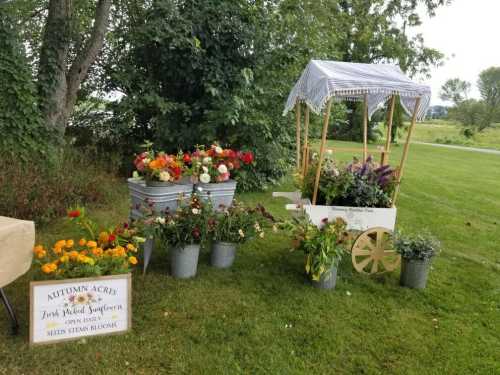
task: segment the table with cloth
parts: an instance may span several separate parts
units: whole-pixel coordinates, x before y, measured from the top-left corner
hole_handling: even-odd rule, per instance
[[[0,296],[12,321],[12,327],[13,333],[17,332],[18,326],[17,320],[12,307],[8,300],[6,295],[2,288],[8,285],[27,272],[31,266],[35,239],[35,227],[34,222],[30,221],[21,220],[0,216]]]

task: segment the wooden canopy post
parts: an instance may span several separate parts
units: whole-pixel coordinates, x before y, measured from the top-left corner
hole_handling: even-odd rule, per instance
[[[329,120],[331,109],[332,99],[331,97],[328,101],[325,113],[322,133],[322,137],[321,141],[319,158],[314,187],[312,203],[314,205],[316,205],[317,195],[319,184],[321,172],[322,164],[324,156],[326,142],[328,125],[329,124]]]
[[[417,113],[420,106],[421,98],[417,97],[413,113],[410,127],[408,131],[406,142],[404,146],[403,152],[402,156],[401,161],[397,175],[397,181],[395,189],[393,196],[393,206],[395,206],[399,193],[402,177],[408,154],[410,142],[413,130],[415,126],[417,118]]]
[[[384,151],[382,154],[381,161],[381,165],[385,165],[388,164],[389,158],[389,154],[391,142],[392,127],[393,123],[393,118],[395,106],[395,102],[396,96],[392,95],[390,103],[388,120],[387,129],[386,141]]]
[[[300,101],[297,100],[295,107],[296,107],[295,113],[296,115],[296,166],[298,171],[300,168],[300,154],[301,150],[300,143],[301,139],[300,135],[301,131],[301,106]]]
[[[304,124],[304,141],[303,145],[302,162],[302,174],[305,175],[307,171],[308,157],[308,147],[309,147],[308,143],[309,121],[309,111],[310,111],[308,106],[306,103],[305,107]]]
[[[367,94],[364,94],[364,100],[363,121],[363,157],[364,163],[367,159],[368,155],[368,149],[367,145],[368,141],[368,103]]]

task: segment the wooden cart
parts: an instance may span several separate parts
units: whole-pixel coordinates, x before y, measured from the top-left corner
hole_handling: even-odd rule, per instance
[[[396,219],[396,204],[405,167],[411,138],[417,119],[423,118],[429,106],[431,93],[429,86],[415,83],[405,76],[398,67],[390,65],[364,64],[311,60],[290,94],[284,114],[294,108],[296,120],[296,153],[297,169],[302,176],[308,172],[310,155],[309,134],[310,111],[319,114],[325,107],[319,157],[319,161],[316,173],[312,203],[305,199],[287,206],[288,209],[304,210],[313,223],[320,225],[322,219],[326,217],[330,219],[341,217],[347,222],[348,228],[353,235],[351,254],[353,266],[359,272],[372,274],[396,270],[400,263],[400,257],[392,247],[391,235],[394,230]],[[368,157],[368,120],[378,106],[388,101],[388,122],[385,145],[374,151],[380,154],[380,164],[385,165],[389,163],[393,117],[395,105],[399,97],[403,108],[411,117],[411,121],[396,176],[396,185],[392,199],[393,208],[377,208],[330,206],[316,205],[322,164],[327,151],[335,154],[341,152],[360,152],[365,162]],[[363,134],[363,148],[339,148],[327,149],[326,144],[331,108],[333,100],[363,101],[364,105]],[[301,113],[304,107],[303,144],[301,148],[302,117]]]

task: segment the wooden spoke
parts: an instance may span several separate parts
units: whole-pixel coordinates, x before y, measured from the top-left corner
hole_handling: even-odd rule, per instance
[[[379,227],[375,227],[364,232],[357,238],[352,247],[351,254],[353,266],[358,272],[373,274],[387,272],[395,270],[399,265],[401,260],[399,256],[392,247],[391,238],[391,232],[385,228]]]

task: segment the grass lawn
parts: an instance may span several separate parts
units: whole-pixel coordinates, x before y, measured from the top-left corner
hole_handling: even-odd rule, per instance
[[[327,292],[314,289],[304,280],[302,255],[289,251],[289,239],[286,234],[269,234],[266,239],[247,244],[240,250],[234,268],[222,271],[209,268],[207,253],[201,257],[197,278],[185,281],[173,280],[167,273],[167,260],[163,251],[156,251],[148,275],[133,274],[133,331],[126,335],[90,338],[84,341],[28,348],[28,274],[5,289],[17,309],[22,326],[20,337],[9,337],[7,319],[0,320],[0,374],[144,374],[148,373],[197,374],[327,374],[500,374],[500,156],[416,145],[412,145],[398,207],[398,227],[410,232],[426,228],[443,241],[443,253],[434,261],[428,288],[421,292],[398,287],[399,272],[373,277],[364,276],[354,272],[348,257],[342,262],[336,291]],[[93,216],[103,224],[128,216],[127,190],[124,185],[117,188],[116,200],[107,207],[93,211]],[[271,191],[241,195],[248,202],[261,202],[279,217],[286,217],[285,199],[271,199]],[[67,226],[62,219],[38,231],[39,241],[55,240],[62,233],[70,237]],[[397,160],[402,147],[395,147],[392,159]],[[273,190],[290,190],[293,186],[286,184]]]
[[[461,132],[464,128],[460,125],[446,120],[430,120],[417,124],[412,140],[421,142],[434,143],[451,144],[485,148],[500,149],[500,124],[495,124],[493,127],[489,128],[469,139],[463,136]]]

